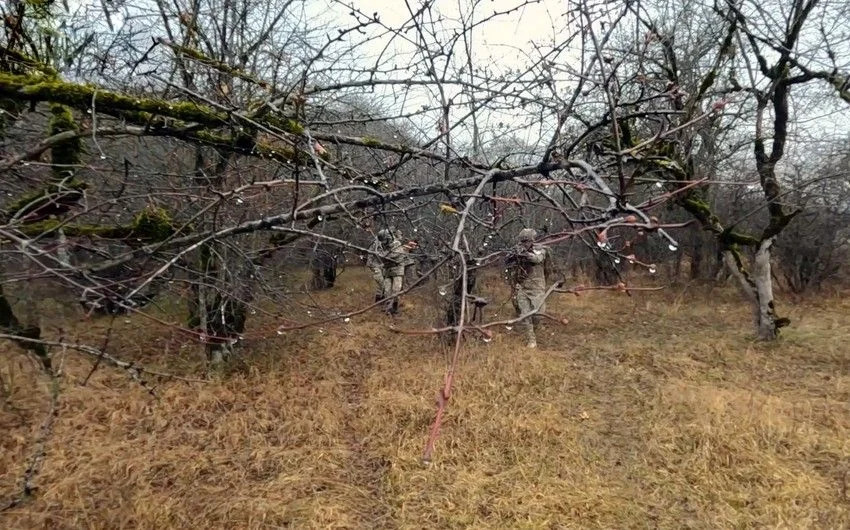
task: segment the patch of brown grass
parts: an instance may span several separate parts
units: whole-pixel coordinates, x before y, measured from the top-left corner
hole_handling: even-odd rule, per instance
[[[446,347],[435,338],[388,332],[385,317],[376,311],[315,329],[247,341],[247,367],[217,383],[161,383],[157,402],[118,372],[100,369],[85,388],[77,384],[90,365],[68,356],[60,411],[34,498],[0,516],[5,528],[711,528],[847,528],[850,524],[850,361],[850,302],[839,297],[785,308],[795,322],[778,345],[759,344],[749,340],[749,313],[732,290],[686,291],[684,295],[648,293],[627,297],[606,292],[557,299],[551,312],[570,317],[569,326],[546,325],[539,338],[540,350],[524,350],[517,329],[499,331],[491,342],[468,341],[433,463],[424,467],[420,458],[446,365]],[[44,383],[18,354],[3,356],[0,373],[13,386],[10,404],[0,408],[0,491],[14,493],[46,405]],[[118,321],[111,352],[199,373],[199,351],[170,336],[155,337],[148,323]],[[350,309],[371,297],[371,285],[365,272],[350,270],[333,291],[311,294],[312,303]],[[439,298],[432,283],[406,298],[399,327],[427,327],[439,321]],[[489,278],[483,289],[492,295],[489,318],[512,314],[499,281]],[[102,328],[89,325],[84,332],[94,337]],[[270,323],[257,319],[252,325],[265,330]]]

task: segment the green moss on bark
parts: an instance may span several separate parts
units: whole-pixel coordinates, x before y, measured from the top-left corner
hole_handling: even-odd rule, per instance
[[[169,215],[164,209],[157,207],[148,207],[137,215],[131,223],[127,225],[110,226],[91,224],[67,224],[57,219],[48,219],[26,224],[18,229],[28,237],[47,236],[61,228],[66,237],[93,237],[105,239],[124,240],[133,243],[143,243],[147,244],[162,241],[173,235],[176,230]]]
[[[294,160],[295,152],[291,147],[279,147],[255,141],[254,134],[246,132],[231,136],[216,133],[209,130],[231,124],[231,119],[228,114],[203,105],[184,101],[168,101],[154,98],[136,97],[101,89],[93,85],[70,83],[38,71],[26,76],[0,72],[0,102],[6,101],[15,105],[30,102],[49,101],[56,107],[65,106],[87,111],[94,101],[97,112],[107,114],[149,128],[150,134],[168,136],[255,156],[287,162]],[[259,120],[261,124],[295,135],[302,135],[305,129],[296,119],[268,114]],[[56,130],[69,130],[61,127],[73,127],[73,118],[57,109]],[[67,140],[65,146],[68,151],[59,155],[71,155],[77,141],[82,146],[81,140]],[[207,130],[179,130],[191,122],[204,126]],[[326,160],[329,155],[324,152],[321,157]]]
[[[37,213],[40,218],[51,215],[58,215],[64,213],[81,198],[84,190],[88,187],[84,181],[72,180],[64,183],[60,182],[52,183],[43,189],[25,195],[8,205],[5,211],[5,219],[16,216],[20,217],[32,213]]]
[[[51,149],[51,157],[54,175],[58,178],[64,178],[69,172],[74,170],[68,166],[80,165],[83,148],[82,138],[77,137],[57,142]],[[51,117],[49,122],[48,131],[50,136],[67,131],[79,132],[79,128],[73,116],[71,109],[64,105],[54,103],[51,107]]]
[[[48,76],[54,77],[58,76],[58,71],[54,68],[39,61],[19,51],[10,49],[6,47],[1,47],[3,56],[0,59],[0,65],[4,66],[6,71],[16,73],[28,70],[34,70]]]
[[[760,244],[760,239],[734,230],[730,228],[724,228],[723,224],[719,217],[715,214],[699,189],[691,188],[674,196],[674,200],[697,220],[703,228],[717,235],[722,246],[738,245],[753,246]],[[670,142],[661,142],[654,149],[652,155],[641,160],[649,170],[659,170],[669,175],[668,179],[685,183],[693,180],[692,176],[674,156],[674,145]]]
[[[159,116],[166,117],[186,123],[196,123],[211,127],[218,127],[231,123],[228,114],[206,106],[184,101],[168,101],[154,98],[136,97],[101,89],[93,85],[70,83],[37,72],[30,75],[17,75],[6,73],[0,73],[0,97],[13,101],[25,101],[29,102],[48,101],[74,107],[83,110],[89,110],[94,99],[96,109],[100,112],[122,117],[141,125],[163,126],[167,124],[155,117]],[[298,121],[291,118],[268,115],[263,118],[262,123],[295,135],[303,134],[304,128]]]
[[[200,131],[193,133],[188,133],[177,137],[196,142],[220,149],[223,149],[248,155],[257,156],[283,162],[291,162],[295,157],[294,151],[290,148],[286,147],[278,147],[256,141],[248,135],[240,135],[234,138],[230,136],[216,134],[208,131]]]
[[[188,122],[194,122],[212,126],[220,126],[228,122],[227,114],[190,102],[168,101],[154,98],[134,97],[105,90],[89,84],[77,84],[51,78],[39,73],[27,76],[0,73],[0,96],[17,100],[32,101],[49,101],[67,105],[82,109],[89,109],[93,100],[98,111],[109,113],[126,111],[132,113],[149,113],[148,116],[161,115]]]
[[[117,226],[113,227],[88,224],[64,224],[61,220],[53,219],[49,219],[31,223],[29,223],[19,228],[21,232],[29,237],[48,236],[60,228],[66,237],[97,237],[107,239],[123,239],[129,237],[132,233],[132,227]]]
[[[161,241],[166,239],[176,232],[169,215],[163,208],[151,206],[139,213],[136,217],[131,227],[131,237],[141,238],[148,241]]]
[[[269,115],[265,116],[265,120],[268,124],[273,126],[290,134],[299,135],[303,134],[304,130],[303,126],[294,119],[286,117],[278,117],[270,113]]]
[[[257,85],[263,88],[269,88],[268,83],[249,74],[239,69],[222,62],[209,57],[196,49],[171,43],[161,40],[160,42],[172,48],[175,52],[183,55],[228,75],[248,81]]]

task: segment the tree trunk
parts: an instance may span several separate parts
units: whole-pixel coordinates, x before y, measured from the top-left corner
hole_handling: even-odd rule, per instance
[[[213,335],[207,342],[207,356],[211,369],[217,369],[233,357],[234,349],[240,335],[244,332],[246,317],[245,305],[230,295],[215,296],[213,303],[208,305],[210,312],[208,326]]]
[[[228,246],[215,241],[202,244],[198,252],[197,270],[190,271],[192,284],[192,297],[189,301],[189,327],[198,330],[201,342],[205,344],[207,362],[210,371],[218,371],[234,355],[234,346],[244,331],[247,312],[245,302],[250,299],[252,291],[250,271],[236,262],[241,256],[229,250]],[[222,186],[229,158],[221,154],[210,172],[204,172],[205,158],[201,148],[196,148],[195,181],[214,189]],[[215,229],[218,219],[206,213],[198,222],[206,222],[209,229]]]
[[[6,297],[0,283],[0,329],[11,335],[16,335],[25,338],[37,340],[41,338],[41,330],[37,325],[23,326],[14,313],[12,306]],[[52,365],[48,350],[44,344],[25,340],[17,341],[20,347],[33,353],[37,356],[43,367],[48,373],[52,373]]]
[[[619,280],[618,272],[611,261],[607,256],[601,256],[596,253],[595,252],[593,257],[595,265],[595,271],[594,275],[597,283],[604,285],[616,284]]]
[[[753,263],[752,273],[748,273],[745,269],[741,257],[731,250],[724,250],[723,255],[723,261],[729,271],[736,279],[743,293],[752,305],[755,325],[757,335],[760,340],[772,341],[778,338],[780,328],[787,324],[787,319],[780,318],[776,315],[773,297],[773,280],[771,272],[770,250],[776,238],[769,238],[760,242]]]
[[[335,284],[339,260],[339,256],[335,248],[326,245],[322,245],[315,248],[312,264],[313,275],[311,285],[312,289],[317,290],[324,290],[332,288]]]
[[[703,237],[701,233],[696,236],[695,238],[694,248],[692,253],[690,265],[690,276],[692,280],[698,280],[701,276],[703,259],[704,249]]]
[[[219,252],[206,255],[206,273],[200,277],[215,287],[201,285],[198,292],[198,301],[195,306],[200,312],[196,319],[203,341],[206,345],[206,355],[211,372],[219,369],[232,358],[235,352],[235,346],[244,331],[247,317],[245,301],[251,299],[252,291],[247,271],[238,267],[229,260],[227,250],[220,247]]]
[[[778,319],[775,313],[774,306],[770,255],[770,250],[775,240],[775,236],[761,242],[754,260],[753,273],[753,280],[755,284],[757,307],[757,323],[758,337],[763,340],[775,340],[779,333]]]
[[[682,252],[677,252],[673,259],[674,259],[674,263],[669,275],[669,279],[673,281],[678,281],[680,277],[681,273],[682,264],[684,253]]]
[[[70,254],[68,250],[69,246],[67,238],[63,229],[57,229],[57,256],[62,264],[70,269],[72,267]]]

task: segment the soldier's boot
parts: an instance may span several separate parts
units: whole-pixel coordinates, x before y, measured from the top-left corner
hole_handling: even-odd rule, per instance
[[[395,315],[398,311],[398,298],[394,298],[387,302],[384,307],[384,312],[389,315]]]

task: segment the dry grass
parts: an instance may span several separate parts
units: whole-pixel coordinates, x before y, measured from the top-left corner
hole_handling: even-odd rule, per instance
[[[3,528],[755,528],[850,528],[850,372],[850,300],[837,298],[786,308],[795,323],[778,346],[749,341],[748,314],[734,292],[714,291],[708,301],[687,302],[698,290],[684,295],[648,293],[627,297],[606,292],[557,300],[552,310],[572,318],[568,327],[547,326],[537,351],[523,350],[517,330],[502,330],[490,343],[472,342],[467,348],[433,463],[427,468],[419,461],[445,367],[445,350],[435,338],[391,334],[377,311],[326,328],[248,342],[248,366],[217,384],[162,383],[158,403],[115,371],[101,370],[84,389],[77,384],[89,365],[68,356],[60,413],[34,499],[0,516]],[[0,408],[0,493],[14,492],[46,404],[44,384],[20,355],[3,355],[0,374],[14,386],[10,404]],[[162,364],[165,351],[173,367],[198,372],[196,347],[178,348],[170,337],[154,337],[146,323],[119,320],[112,352]],[[408,298],[400,325],[427,327],[438,317],[433,285]],[[350,304],[370,298],[370,285],[365,273],[350,271],[336,290],[315,295],[322,304],[334,299]]]

